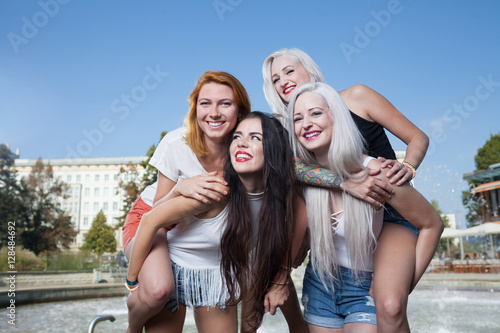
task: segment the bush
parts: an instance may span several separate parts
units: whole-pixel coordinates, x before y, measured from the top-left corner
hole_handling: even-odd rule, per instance
[[[7,246],[0,249],[0,270],[5,272],[14,270],[19,271],[38,271],[43,269],[42,264],[42,260],[39,258],[32,252],[21,247],[17,247],[15,253],[15,258],[14,269],[9,267],[9,259],[8,250]]]
[[[52,254],[46,257],[47,263],[46,270],[91,270],[98,267],[98,264],[94,258],[94,256],[88,252],[84,251],[77,252],[59,252],[55,254]]]

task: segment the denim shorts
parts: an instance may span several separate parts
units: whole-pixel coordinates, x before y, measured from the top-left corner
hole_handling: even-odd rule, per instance
[[[395,224],[399,224],[409,228],[412,231],[418,236],[420,231],[419,228],[418,228],[409,222],[398,212],[390,205],[387,203],[385,203],[384,218],[384,222],[394,223]]]
[[[174,292],[171,297],[164,306],[174,314],[177,312],[180,304],[196,308],[196,307],[207,306],[213,307],[218,306],[222,312],[227,308],[226,303],[228,298],[227,293],[227,289],[223,286],[219,285],[215,286],[203,280],[202,276],[206,277],[208,274],[184,274],[187,269],[171,261],[175,287]],[[213,288],[221,288],[223,289],[210,299],[209,290],[213,290]],[[190,277],[189,281],[184,280],[186,275]],[[220,270],[218,267],[215,273],[219,274]],[[212,298],[214,297],[218,298],[215,300]],[[211,281],[216,284],[213,279]],[[198,270],[203,272],[203,269]]]
[[[364,323],[376,325],[376,314],[374,300],[368,293],[371,285],[372,277],[372,272],[367,272],[359,277],[357,282],[351,274],[351,270],[343,267],[339,267],[339,280],[333,284],[333,291],[326,281],[329,288],[325,288],[318,275],[312,268],[310,261],[305,272],[303,284],[302,297],[302,302],[304,306],[304,319],[309,323],[317,326],[331,328],[343,328],[345,324],[352,323]]]

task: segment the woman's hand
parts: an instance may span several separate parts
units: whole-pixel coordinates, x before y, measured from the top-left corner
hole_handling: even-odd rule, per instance
[[[391,184],[397,183],[396,184],[398,187],[409,181],[413,179],[413,171],[408,167],[396,160],[386,159],[382,157],[378,157],[378,160],[382,162],[381,169],[390,169],[386,174],[387,178],[389,178]]]
[[[265,313],[269,313],[275,316],[277,307],[282,306],[288,298],[289,296],[288,279],[286,283],[278,284],[273,283],[266,294],[264,300]]]
[[[394,191],[391,185],[373,176],[380,173],[380,169],[370,169],[368,173],[362,171],[354,175],[356,178],[350,178],[341,184],[342,189],[351,195],[372,205],[377,209],[381,209],[386,200],[390,198]]]
[[[175,185],[173,189],[176,195],[181,195],[185,197],[191,198],[207,204],[211,204],[211,200],[220,201],[221,196],[229,194],[229,189],[225,180],[215,172],[212,172],[182,180]]]

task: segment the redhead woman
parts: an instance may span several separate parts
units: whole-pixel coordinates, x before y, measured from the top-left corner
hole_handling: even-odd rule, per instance
[[[389,169],[384,173],[390,180],[390,184],[401,186],[413,178],[425,155],[429,141],[426,135],[412,123],[386,99],[375,91],[363,85],[355,85],[339,93],[347,106],[354,121],[365,140],[365,153],[382,160],[381,169]],[[420,274],[417,262],[421,262],[422,249],[418,234],[419,230],[414,221],[409,222],[390,206],[386,205],[383,230],[378,240],[379,244],[374,259],[374,270],[373,291],[377,308],[378,327],[384,332],[394,332],[409,331],[406,310],[408,296],[415,284],[415,276]],[[296,90],[304,84],[310,82],[325,82],[322,72],[313,60],[303,51],[295,49],[281,49],[268,56],[263,65],[264,87],[266,98],[273,111],[286,115],[286,108]],[[377,208],[382,207],[379,203],[388,198],[382,190],[379,177],[348,177],[342,181],[340,177],[330,172],[301,165],[298,172],[305,171],[299,178],[309,184],[342,189],[357,198],[365,201]],[[385,133],[384,128],[407,144],[406,156],[404,163],[399,163]],[[399,265],[392,265],[395,261]]]
[[[237,79],[225,72],[209,71],[201,76],[188,99],[189,109],[185,119],[185,126],[168,133],[161,141],[149,163],[159,170],[156,194],[153,201],[157,204],[161,199],[165,201],[183,195],[204,203],[219,202],[228,191],[221,176],[226,157],[226,148],[237,122],[250,111],[250,103],[245,89]],[[129,332],[141,332],[145,322],[149,332],[182,328],[186,302],[190,306],[192,299],[183,300],[174,286],[179,286],[178,277],[192,270],[197,281],[184,281],[188,286],[204,282],[200,280],[202,274],[191,267],[176,266],[170,262],[179,262],[183,252],[182,247],[187,246],[186,253],[192,254],[199,250],[194,248],[188,231],[177,227],[168,233],[169,249],[165,240],[165,229],[159,229],[153,236],[153,242],[138,242],[135,237],[126,245],[126,251],[131,261],[127,278],[130,289],[134,290],[127,301],[129,309]],[[195,300],[192,305],[198,308],[197,317],[202,328],[220,324],[222,332],[225,324],[232,325],[233,308],[222,311],[218,304],[224,304],[215,293],[208,298]],[[143,209],[131,223],[135,224],[128,233],[134,235],[141,217],[148,209]],[[207,253],[219,247],[207,240],[202,243]],[[219,271],[218,261],[212,263],[204,273]],[[174,300],[169,302],[169,311],[163,307],[173,293]],[[173,316],[178,304],[180,314]],[[202,216],[212,218],[211,211]],[[215,224],[212,234],[218,231]],[[221,275],[214,274],[215,279]],[[170,315],[175,317],[169,320]],[[206,237],[211,237],[207,232]]]
[[[354,197],[345,191],[308,186],[305,193],[311,239],[311,250],[310,261],[304,277],[303,298],[305,316],[310,332],[376,332],[378,317],[375,313],[376,304],[369,295],[372,267],[372,255],[377,245],[377,239],[382,228],[382,210],[376,210],[367,203]],[[306,83],[298,88],[288,106],[288,126],[295,152],[304,159],[305,163],[331,170],[343,181],[360,172],[367,172],[366,168],[380,168],[382,163],[378,160],[363,154],[364,146],[363,138],[340,95],[332,88],[324,83]],[[394,187],[395,192],[387,201],[407,219],[419,227],[420,231],[417,247],[417,257],[408,290],[413,289],[433,256],[443,230],[443,225],[439,215],[428,201],[407,183]],[[391,179],[384,173],[377,176],[387,184]],[[398,270],[399,261],[389,261],[388,266]],[[385,332],[380,326],[378,331]],[[382,273],[378,270],[375,275]]]

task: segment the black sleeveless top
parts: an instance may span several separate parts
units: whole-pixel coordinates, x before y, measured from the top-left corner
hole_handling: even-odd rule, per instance
[[[383,127],[375,122],[369,121],[365,119],[350,111],[352,117],[355,123],[362,135],[365,140],[365,153],[370,156],[377,158],[377,157],[381,156],[388,159],[396,160],[396,156],[394,151],[390,143]]]

